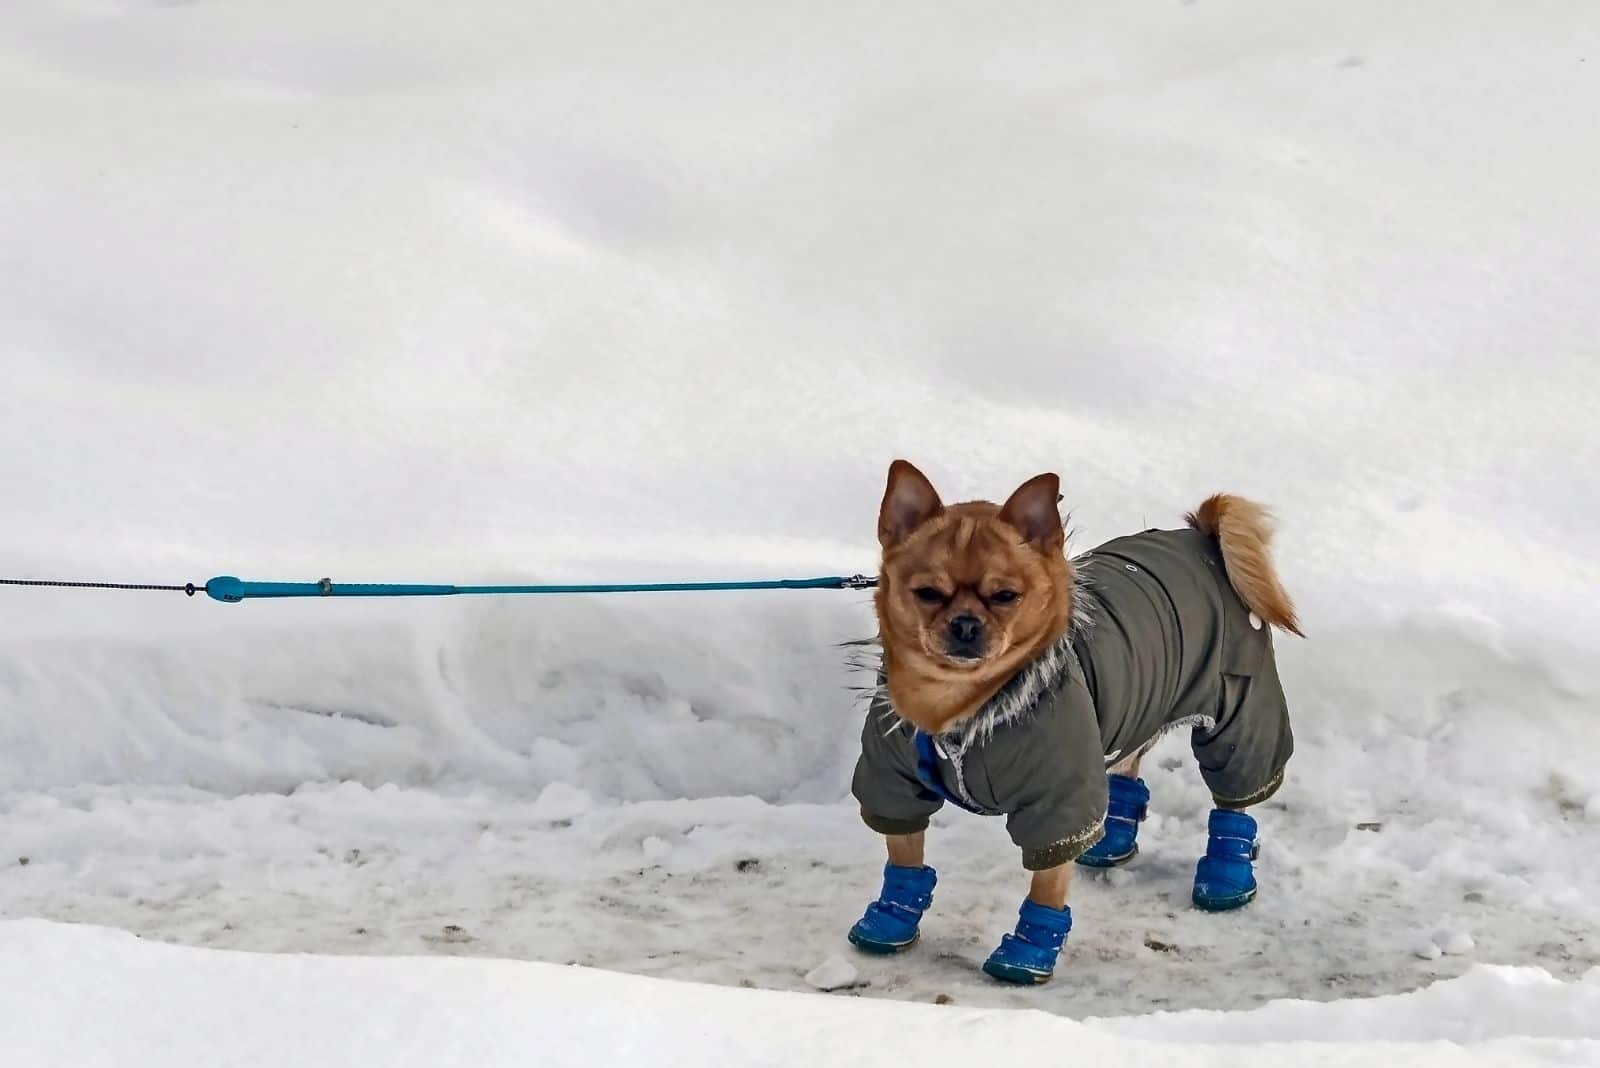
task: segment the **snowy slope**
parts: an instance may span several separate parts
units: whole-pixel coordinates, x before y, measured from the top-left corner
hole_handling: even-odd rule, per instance
[[[1392,1066],[1592,1065],[1600,1055],[1600,972],[1581,983],[1562,984],[1533,969],[1486,969],[1422,994],[1329,1006],[1281,1003],[1239,1017],[1210,1014],[1079,1023],[1039,1014],[877,1003],[680,984],[535,963],[356,958],[261,957],[143,944],[123,933],[22,922],[0,925],[0,977],[14,994],[0,1003],[0,1039],[15,1061],[44,1068],[181,1064],[463,1066],[550,1064],[706,1065],[875,1065],[885,1063],[986,1063],[999,1051],[1026,1064],[1074,1056],[1098,1062],[1200,1066],[1302,1065],[1306,1068],[1379,1062]],[[1225,1019],[1232,1033],[1194,1040],[1194,1030]]]
[[[1219,487],[1263,498],[1281,515],[1280,561],[1313,638],[1280,644],[1299,745],[1288,789],[1265,810],[1264,898],[1243,917],[1199,918],[1184,903],[1207,801],[1176,740],[1150,768],[1157,815],[1136,868],[1080,887],[1066,982],[1028,996],[991,987],[972,971],[1014,913],[1020,878],[1000,827],[951,815],[933,845],[943,896],[916,964],[872,964],[866,994],[1111,1014],[1411,990],[1489,960],[1575,979],[1600,962],[1600,600],[1600,441],[1589,414],[1600,388],[1592,118],[1600,92],[1600,15],[1591,3],[1187,3],[988,5],[586,5],[280,0],[18,0],[0,14],[0,574],[182,581],[225,571],[254,578],[433,581],[743,577],[872,570],[874,508],[889,458],[916,458],[951,497],[996,496],[1043,468],[1061,470],[1080,546],[1177,517]],[[88,921],[223,948],[528,957],[724,983],[796,988],[873,890],[878,850],[843,799],[859,721],[837,643],[871,632],[865,597],[838,593],[438,603],[218,605],[177,596],[6,590],[0,605],[0,914]],[[1472,936],[1472,953],[1418,959],[1434,933]],[[752,916],[795,919],[752,939]]]

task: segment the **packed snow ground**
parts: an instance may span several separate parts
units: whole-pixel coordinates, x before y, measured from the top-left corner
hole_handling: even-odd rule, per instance
[[[1076,1022],[1034,1014],[857,1002],[673,983],[534,963],[242,955],[142,944],[122,932],[57,927],[26,921],[0,924],[0,977],[9,993],[0,1005],[0,1039],[16,1062],[47,1068],[189,1064],[344,1066],[357,1063],[436,1068],[539,1064],[748,1065],[988,1062],[1000,1051],[1027,1064],[1073,1055],[1098,1062],[1190,1066],[1343,1065],[1380,1063],[1407,1068],[1593,1064],[1600,1053],[1600,971],[1581,983],[1561,984],[1534,969],[1479,969],[1467,978],[1415,995],[1330,1006],[1279,1004],[1245,1015],[1194,1013],[1122,1022]],[[1219,1023],[1231,1032],[1217,1044]]]
[[[1157,815],[1126,872],[1081,881],[1066,966],[1042,992],[993,987],[974,968],[1012,919],[1023,881],[999,825],[941,817],[930,856],[943,875],[924,945],[904,961],[857,961],[868,996],[1112,1015],[1410,991],[1484,963],[1535,966],[1572,981],[1600,962],[1600,551],[1600,444],[1590,414],[1600,390],[1600,242],[1584,239],[1600,212],[1590,127],[1600,90],[1600,12],[1584,0],[1509,5],[1172,3],[845,7],[679,4],[669,12],[519,3],[23,0],[0,13],[0,485],[0,573],[181,582],[225,571],[251,578],[436,581],[747,577],[872,570],[873,512],[890,457],[917,459],[950,497],[997,496],[1041,469],[1061,470],[1080,546],[1176,518],[1216,488],[1263,498],[1283,519],[1279,558],[1312,640],[1279,642],[1299,747],[1285,791],[1264,809],[1263,897],[1242,915],[1202,918],[1186,905],[1207,802],[1176,738],[1149,765]],[[167,596],[0,590],[0,915],[89,922],[199,946],[346,954],[507,956],[788,990],[832,953],[876,885],[879,850],[844,799],[860,719],[838,644],[872,630],[860,594],[218,606]]]

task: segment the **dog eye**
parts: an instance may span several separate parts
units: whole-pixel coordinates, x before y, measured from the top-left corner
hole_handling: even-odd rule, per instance
[[[941,591],[931,586],[917,587],[913,592],[917,599],[927,604],[943,604],[945,597]]]
[[[1000,604],[1006,604],[1011,603],[1017,600],[1019,595],[1015,590],[1007,589],[1001,589],[992,594],[989,599],[991,603]]]

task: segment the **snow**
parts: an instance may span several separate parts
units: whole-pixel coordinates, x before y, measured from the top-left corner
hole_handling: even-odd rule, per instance
[[[534,962],[241,954],[152,944],[108,930],[16,921],[0,925],[0,976],[9,994],[0,1004],[0,1040],[14,1061],[44,1068],[181,1064],[280,1065],[493,1066],[537,1064],[740,1065],[931,1063],[983,1063],[999,1050],[1026,1063],[1073,1056],[1105,1063],[1163,1064],[1178,1068],[1295,1063],[1309,1068],[1379,1062],[1403,1068],[1529,1064],[1592,1065],[1600,1054],[1600,974],[1565,984],[1536,969],[1485,968],[1417,994],[1327,1005],[1283,1001],[1246,1014],[1189,1013],[1124,1021],[1074,1021],[1035,1012],[996,1012],[957,1006],[887,1004],[834,995],[792,995],[663,981]]]
[[[1426,961],[1435,961],[1444,955],[1459,956],[1471,953],[1476,947],[1476,942],[1470,934],[1462,930],[1440,929],[1417,942],[1413,953],[1419,958]]]
[[[1085,1021],[1098,1030],[1130,1037],[1189,1043],[1245,1043],[1289,1039],[1336,1044],[1355,1036],[1375,1042],[1418,1042],[1441,1041],[1470,1044],[1520,1036],[1593,1040],[1598,1024],[1592,1015],[1600,997],[1600,969],[1593,969],[1576,981],[1563,984],[1541,969],[1479,966],[1456,978],[1407,995],[1324,1003],[1284,1000],[1244,1014],[1193,1011]]]
[[[818,990],[828,992],[845,989],[859,985],[860,979],[859,973],[855,967],[839,955],[832,955],[809,971],[804,977],[807,984]]]
[[[904,1000],[1121,1020],[1208,1021],[1224,1034],[1279,1020],[1273,1042],[1393,1011],[1419,1028],[1480,998],[1512,1006],[1481,1050],[1416,1049],[1405,1057],[1547,1058],[1562,1029],[1542,1019],[1594,996],[1600,820],[1600,442],[1589,412],[1600,393],[1600,247],[1590,125],[1600,77],[1600,15],[1583,0],[1504,5],[1243,3],[808,6],[804,11],[691,1],[660,10],[387,0],[21,0],[0,11],[0,486],[0,575],[180,582],[209,578],[439,581],[742,578],[872,571],[875,505],[892,456],[918,460],[948,497],[998,496],[1041,469],[1061,471],[1079,546],[1178,518],[1218,488],[1260,497],[1280,515],[1279,561],[1312,638],[1278,643],[1298,741],[1286,789],[1262,810],[1262,895],[1244,914],[1203,917],[1186,904],[1208,801],[1178,738],[1145,764],[1155,800],[1134,866],[1074,886],[1075,929],[1056,982],[1027,992],[989,984],[976,967],[1011,921],[1026,881],[998,823],[943,813],[929,846],[941,887],[914,955],[886,961],[848,957],[842,935],[876,888],[882,857],[846,796],[860,721],[840,643],[872,632],[867,596],[854,593],[221,605],[167,595],[0,589],[0,915],[108,926],[198,948],[324,955],[315,960],[189,952],[34,924],[8,925],[0,967],[40,967],[81,993],[100,962],[327,977],[329,1005],[344,1005],[351,974],[447,974],[473,991],[559,963],[720,985],[685,1002],[865,1028],[909,1049],[923,1026],[1089,1042],[1071,1020],[917,1008]],[[622,1043],[598,1001],[634,999],[636,978],[586,975],[568,1018]],[[856,1000],[812,996],[805,972],[837,952],[861,973]],[[461,995],[473,1023],[522,1035],[522,1017]],[[665,1059],[719,1036],[676,1032]],[[267,1035],[285,995],[248,1011]]]

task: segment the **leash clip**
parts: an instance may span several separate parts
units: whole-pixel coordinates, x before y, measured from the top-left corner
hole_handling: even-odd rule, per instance
[[[859,574],[841,578],[840,589],[857,590],[863,590],[875,588],[878,584],[878,578]]]
[[[324,577],[318,581],[317,585],[320,597],[330,597],[333,593],[333,584],[330,578]]]

